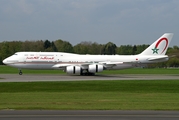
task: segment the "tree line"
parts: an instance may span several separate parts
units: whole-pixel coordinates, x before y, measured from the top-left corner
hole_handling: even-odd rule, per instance
[[[87,42],[85,41],[73,46],[70,42],[59,39],[55,41],[44,40],[30,41],[8,41],[0,42],[0,63],[2,66],[3,62],[2,64],[3,59],[4,59],[13,54],[16,52],[24,51],[45,52],[66,52],[80,54],[93,54],[112,55],[118,54],[121,55],[133,55],[141,53],[142,51],[146,49],[149,45],[144,45],[146,44],[140,45],[126,45],[116,46],[116,44],[109,42],[105,44],[99,44],[95,42]],[[175,57],[170,58],[170,60],[166,62],[163,63],[153,64],[147,67],[179,67],[179,47],[177,46],[172,46],[174,47],[170,47],[167,52],[168,55],[171,56],[175,55]]]

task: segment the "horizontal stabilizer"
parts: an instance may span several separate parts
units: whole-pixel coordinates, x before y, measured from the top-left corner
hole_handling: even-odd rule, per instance
[[[156,61],[165,60],[169,58],[170,57],[167,56],[163,57],[151,58],[147,59],[150,61]]]

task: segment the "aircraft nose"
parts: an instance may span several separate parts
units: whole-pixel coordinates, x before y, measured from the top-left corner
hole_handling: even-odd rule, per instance
[[[5,64],[7,64],[7,59],[4,59],[3,62]]]

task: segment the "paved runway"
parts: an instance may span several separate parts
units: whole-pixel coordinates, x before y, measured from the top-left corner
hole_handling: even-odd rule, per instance
[[[167,75],[157,75],[151,74],[153,75],[148,74],[146,75],[140,74],[142,75],[137,74],[133,75],[132,74],[114,75],[105,75],[87,76],[69,75],[51,74],[44,74],[46,75],[40,74],[25,74],[21,75],[15,74],[0,74],[0,82],[25,82],[42,81],[69,81],[86,80],[179,80],[179,75],[171,75],[173,74]]]
[[[1,111],[0,112],[0,119],[5,120],[47,120],[60,120],[58,119],[65,120],[178,120],[179,118],[179,112],[177,111],[124,111],[106,110],[107,111],[95,110],[87,111],[79,110],[75,111],[75,110],[68,111],[64,111],[46,110],[42,110],[44,111],[38,110],[33,111],[29,110],[25,110],[27,111],[21,110],[16,111],[10,110],[3,110]]]

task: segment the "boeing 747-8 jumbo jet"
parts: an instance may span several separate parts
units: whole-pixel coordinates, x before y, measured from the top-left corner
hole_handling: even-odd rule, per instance
[[[3,63],[13,67],[15,67],[19,69],[19,75],[23,75],[21,69],[58,69],[63,70],[69,74],[91,75],[93,75],[98,72],[100,72],[104,70],[115,69],[123,69],[130,68],[143,65],[143,64],[147,64],[161,62],[167,61],[170,58],[166,55],[165,55],[170,42],[174,34],[170,33],[166,33],[163,35],[146,49],[141,53],[137,55],[83,55],[70,53],[58,52],[18,52],[2,61],[4,62]]]

